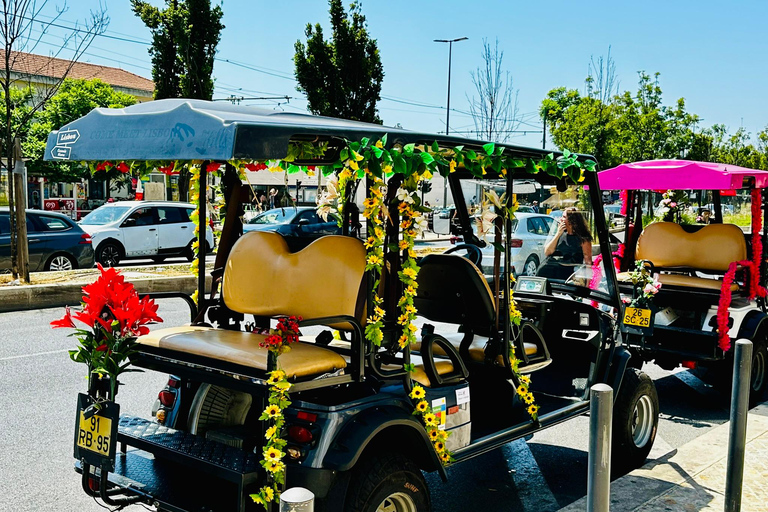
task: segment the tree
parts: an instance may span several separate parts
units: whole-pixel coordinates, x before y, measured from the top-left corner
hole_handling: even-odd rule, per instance
[[[470,110],[478,135],[485,140],[499,142],[506,142],[520,123],[518,117],[518,91],[514,90],[511,72],[503,70],[503,51],[499,51],[499,44],[497,38],[493,50],[485,38],[482,52],[483,66],[471,73],[472,81],[475,86],[477,97],[467,98],[470,105]]]
[[[307,96],[309,110],[314,114],[368,122],[381,123],[377,109],[384,74],[376,40],[369,37],[365,16],[361,13],[361,5],[358,1],[351,4],[348,15],[344,11],[341,0],[330,0],[330,18],[332,30],[332,41],[325,41],[321,24],[307,25],[305,33],[307,39],[306,46],[300,41],[296,41],[294,61],[298,90]]]
[[[173,98],[178,97],[211,100],[213,95],[214,81],[212,77],[216,49],[220,40],[221,32],[225,27],[222,23],[223,12],[221,6],[211,7],[211,0],[166,0],[166,9],[161,9],[144,0],[131,0],[132,10],[151,31],[153,40],[149,50],[152,60],[152,76],[156,87],[154,99]],[[187,200],[190,174],[185,165],[180,171],[178,184],[180,200]]]
[[[116,91],[108,84],[98,79],[65,79],[58,91],[38,114],[26,138],[21,141],[25,154],[30,160],[27,164],[28,169],[53,181],[77,181],[88,176],[88,169],[76,162],[46,162],[42,160],[48,133],[84,116],[95,108],[122,108],[135,104],[137,100],[129,94]],[[101,175],[103,179],[113,178],[121,172],[111,168],[112,175]]]
[[[4,69],[0,71],[0,88],[4,102],[3,151],[5,158],[5,167],[8,172],[8,195],[11,234],[10,243],[12,272],[15,279],[21,273],[23,280],[29,281],[29,265],[19,268],[19,247],[26,254],[26,231],[17,227],[17,207],[14,196],[14,181],[10,171],[14,164],[14,140],[21,135],[35,115],[57,91],[75,63],[87,49],[95,37],[105,31],[110,21],[103,8],[91,12],[91,16],[85,23],[77,25],[65,35],[60,45],[50,58],[59,58],[65,54],[71,57],[58,77],[52,77],[46,88],[29,97],[23,106],[14,100],[14,88],[31,89],[32,78],[45,73],[50,61],[43,61],[43,65],[35,67],[25,55],[34,51],[53,25],[57,25],[59,17],[66,11],[66,7],[58,10],[56,16],[43,20],[39,17],[48,4],[47,0],[37,2],[30,0],[0,0],[4,13],[0,20],[0,40]]]

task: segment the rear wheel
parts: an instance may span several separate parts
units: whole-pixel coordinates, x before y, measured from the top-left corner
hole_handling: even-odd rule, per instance
[[[375,455],[359,463],[353,470],[345,507],[345,512],[429,512],[431,509],[429,493],[426,482],[417,465],[410,459],[401,454],[392,453]]]
[[[612,471],[616,474],[639,467],[643,465],[653,445],[658,427],[659,403],[654,383],[648,375],[634,368],[627,368],[614,408],[612,446]]]
[[[75,260],[71,257],[67,255],[63,254],[59,254],[51,257],[47,262],[45,266],[45,271],[65,271],[72,270],[76,268],[76,264]]]
[[[526,276],[535,276],[539,265],[539,259],[534,255],[529,256],[524,265],[522,274]]]
[[[752,407],[761,402],[768,387],[768,350],[765,340],[754,341],[753,349],[751,371],[749,407]]]

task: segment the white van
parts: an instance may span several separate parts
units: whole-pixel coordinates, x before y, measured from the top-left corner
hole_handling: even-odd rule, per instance
[[[195,208],[194,204],[163,201],[123,201],[103,205],[86,216],[79,223],[82,229],[92,237],[97,262],[105,266],[115,266],[122,260],[128,258],[150,258],[157,262],[162,262],[166,257],[181,256],[193,260],[192,244],[195,238],[194,225],[189,218]],[[206,254],[214,247],[213,230],[206,226]]]

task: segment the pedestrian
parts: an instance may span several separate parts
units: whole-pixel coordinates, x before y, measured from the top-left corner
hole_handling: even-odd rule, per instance
[[[534,213],[539,213],[539,205],[538,201],[534,200],[532,204],[532,209]]]
[[[275,208],[275,201],[277,194],[277,192],[275,188],[271,188],[269,194],[269,208],[271,209]]]

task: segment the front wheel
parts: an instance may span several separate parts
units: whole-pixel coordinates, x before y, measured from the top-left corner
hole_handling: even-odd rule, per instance
[[[648,375],[634,368],[627,368],[614,406],[612,446],[612,473],[617,474],[634,469],[643,465],[653,445],[657,431],[660,407],[654,383]]]
[[[105,242],[97,249],[97,261],[105,267],[114,267],[118,265],[122,256],[122,250],[115,242]]]
[[[55,255],[48,260],[45,266],[45,271],[67,271],[72,270],[77,267],[75,260],[71,257],[67,255],[63,254]]]
[[[526,276],[536,276],[536,274],[539,264],[538,258],[534,255],[529,256],[524,265],[522,274]]]
[[[352,476],[346,501],[345,512],[429,512],[431,508],[429,492],[423,475],[416,464],[410,459],[399,453],[378,455],[361,462],[352,472]]]

